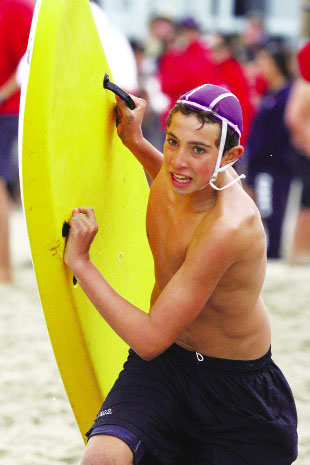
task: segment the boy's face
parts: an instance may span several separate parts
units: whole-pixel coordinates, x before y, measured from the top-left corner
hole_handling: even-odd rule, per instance
[[[199,190],[207,184],[214,171],[218,153],[218,148],[215,143],[219,139],[220,133],[220,125],[212,123],[205,123],[202,127],[202,124],[195,114],[184,115],[179,111],[173,115],[170,126],[167,130],[164,148],[164,157],[166,173],[174,191],[180,194],[189,194]]]

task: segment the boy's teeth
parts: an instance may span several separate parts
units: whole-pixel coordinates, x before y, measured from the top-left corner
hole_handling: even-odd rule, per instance
[[[173,176],[177,181],[182,182],[188,182],[191,178],[185,176],[174,174],[173,175]]]

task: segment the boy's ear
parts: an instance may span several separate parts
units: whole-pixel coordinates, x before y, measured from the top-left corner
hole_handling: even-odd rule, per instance
[[[244,147],[240,145],[236,146],[235,146],[228,151],[225,152],[222,159],[220,167],[221,166],[222,167],[228,164],[236,161],[243,155],[244,151]]]

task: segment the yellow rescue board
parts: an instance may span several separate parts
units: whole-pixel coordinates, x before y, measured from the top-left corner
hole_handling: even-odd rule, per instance
[[[103,87],[104,74],[110,72],[87,0],[37,0],[27,53],[27,76],[22,91],[20,118],[20,167],[24,208],[37,283],[50,338],[63,382],[80,430],[83,436],[91,425],[103,400],[114,382],[126,358],[128,347],[108,326],[92,306],[78,285],[73,287],[72,275],[63,263],[64,240],[62,236],[63,221],[69,220],[73,208],[80,206],[94,206],[100,230],[91,249],[91,258],[109,282],[121,295],[147,312],[153,280],[153,266],[145,232],[145,217],[148,194],[148,187],[142,168],[120,141],[115,131],[114,95]]]

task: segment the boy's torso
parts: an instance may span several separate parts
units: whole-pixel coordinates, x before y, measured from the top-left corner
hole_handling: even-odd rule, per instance
[[[219,193],[214,207],[207,211],[191,210],[174,201],[174,196],[169,194],[169,187],[162,169],[157,177],[151,189],[147,215],[147,233],[154,260],[156,281],[152,297],[152,304],[170,280],[182,265],[186,257],[187,250],[200,235],[213,228],[220,217],[227,216],[227,225],[239,227],[238,241],[231,240],[231,247],[237,258],[222,276],[212,294],[197,317],[181,334],[176,342],[182,347],[216,357],[235,359],[252,359],[260,357],[266,353],[270,344],[270,334],[268,317],[260,293],[265,273],[265,240],[262,226],[257,212],[252,202],[238,186]],[[197,250],[197,252],[203,254],[205,250]]]

